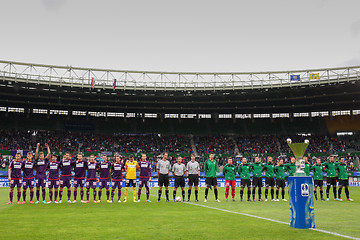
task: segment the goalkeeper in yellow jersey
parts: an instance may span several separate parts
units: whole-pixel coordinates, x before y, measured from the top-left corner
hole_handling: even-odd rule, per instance
[[[134,156],[132,155],[130,155],[128,160],[125,165],[126,179],[125,190],[125,194],[124,192],[125,197],[124,202],[127,202],[128,189],[131,185],[133,188],[133,201],[136,202],[136,171],[141,169],[140,168],[139,165],[137,161],[134,161]]]

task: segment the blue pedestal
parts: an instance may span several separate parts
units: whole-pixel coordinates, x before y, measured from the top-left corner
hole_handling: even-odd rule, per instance
[[[311,228],[315,228],[314,204],[313,189],[313,182],[312,177],[300,176],[294,177],[288,177],[289,181],[290,209],[290,226],[296,228],[304,229]]]

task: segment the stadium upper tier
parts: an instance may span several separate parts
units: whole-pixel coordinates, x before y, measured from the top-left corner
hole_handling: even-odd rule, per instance
[[[354,67],[319,69],[313,69],[290,71],[256,72],[168,72],[142,71],[132,71],[105,69],[86,68],[80,67],[47,65],[39,64],[4,61],[0,61],[0,76],[2,80],[58,86],[65,86],[85,88],[104,89],[138,90],[167,91],[201,91],[259,89],[287,87],[316,85],[355,81],[359,81],[360,77],[360,66]]]

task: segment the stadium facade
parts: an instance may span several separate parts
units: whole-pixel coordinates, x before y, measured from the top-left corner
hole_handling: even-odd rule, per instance
[[[360,67],[353,67],[272,72],[224,73],[149,72],[83,68],[68,66],[57,66],[4,61],[0,61],[0,119],[2,128],[28,129],[69,130],[82,131],[136,133],[158,133],[207,134],[224,133],[245,135],[260,134],[279,134],[283,135],[301,133],[331,134],[341,131],[360,132]]]

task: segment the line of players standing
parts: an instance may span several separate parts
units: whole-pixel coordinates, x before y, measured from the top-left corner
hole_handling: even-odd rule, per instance
[[[116,154],[114,163],[108,162],[107,154],[102,156],[103,162],[97,162],[95,156],[91,154],[90,161],[83,160],[83,155],[79,153],[76,160],[71,160],[69,152],[65,153],[62,160],[58,162],[56,154],[51,156],[49,145],[45,144],[48,152],[46,156],[38,150],[40,145],[38,142],[35,154],[35,158],[33,162],[33,154],[29,152],[25,161],[21,161],[21,156],[18,152],[9,167],[10,194],[9,192],[10,201],[7,203],[12,205],[14,188],[17,187],[17,203],[26,203],[26,190],[30,188],[30,203],[33,203],[34,187],[36,183],[36,205],[40,200],[40,187],[42,191],[43,204],[45,201],[46,171],[49,171],[48,183],[50,202],[62,203],[63,189],[67,188],[68,203],[71,203],[71,188],[72,169],[75,173],[74,180],[74,204],[77,200],[77,191],[80,186],[81,203],[89,203],[90,188],[93,188],[93,200],[95,204],[101,201],[102,188],[106,188],[107,202],[113,202],[115,191],[118,187],[118,202],[120,202],[123,176],[123,171],[126,171],[124,202],[127,202],[128,188],[133,186],[133,202],[140,202],[141,188],[146,187],[147,202],[150,202],[149,198],[150,192],[149,183],[151,179],[151,165],[146,160],[146,154],[142,154],[140,165],[131,155],[126,163],[122,162],[120,156]],[[230,157],[227,164],[222,168],[226,186],[225,195],[227,201],[228,199],[230,186],[232,190],[232,200],[235,201],[235,177],[238,172],[241,179],[240,200],[243,201],[244,188],[247,188],[247,201],[255,201],[255,191],[258,187],[258,200],[261,202],[262,172],[265,172],[265,201],[267,201],[269,187],[272,201],[279,201],[278,196],[281,187],[282,200],[285,201],[285,172],[289,171],[289,176],[293,176],[296,170],[295,158],[291,158],[291,163],[285,165],[281,158],[277,164],[273,163],[272,157],[267,157],[267,163],[262,164],[258,157],[249,165],[244,157],[237,170]],[[158,183],[159,187],[158,196],[158,202],[160,201],[163,187],[165,187],[166,201],[169,201],[169,172],[173,173],[175,180],[175,187],[173,193],[173,198],[175,202],[176,192],[180,186],[182,193],[183,201],[185,201],[185,174],[189,184],[188,195],[189,202],[193,185],[195,189],[195,201],[198,202],[198,188],[200,180],[200,168],[199,163],[195,161],[195,155],[191,154],[191,160],[186,166],[182,162],[182,158],[178,156],[177,161],[172,167],[167,159],[168,154],[164,153],[162,159],[157,162]],[[317,187],[320,188],[321,199],[323,200],[323,172],[327,171],[327,200],[329,200],[330,187],[333,186],[334,199],[341,201],[341,191],[344,186],[348,201],[353,200],[349,197],[347,167],[343,158],[338,162],[334,162],[334,158],[330,156],[328,161],[321,163],[321,159],[317,158],[317,163],[311,166],[305,157],[305,172],[308,176],[310,171],[314,171],[314,196],[317,201]],[[219,202],[217,186],[217,174],[219,167],[212,153],[204,165],[204,171],[206,175],[206,185],[204,202],[207,202],[209,188],[214,188],[215,200]],[[136,201],[136,170],[140,170],[138,196]],[[337,198],[336,186],[337,178],[339,179],[339,189]],[[20,202],[21,194],[21,186],[23,190],[23,202]],[[84,198],[84,185],[86,189],[86,202]],[[274,186],[276,185],[276,200],[274,196]],[[96,175],[96,171],[100,171],[100,179]],[[99,191],[95,190],[99,181]],[[251,184],[251,171],[253,175],[253,181]],[[110,181],[111,183],[111,201],[110,198]],[[36,169],[36,175],[32,174]],[[56,200],[59,193],[59,201]]]
[[[228,158],[228,163],[223,168],[223,173],[225,177],[226,190],[225,193],[226,200],[228,200],[229,192],[229,188],[232,187],[232,200],[235,201],[235,176],[238,171],[241,179],[240,199],[243,199],[244,188],[248,188],[247,195],[248,201],[255,201],[255,191],[258,187],[258,201],[262,201],[261,195],[262,179],[262,173],[265,172],[265,201],[267,201],[269,187],[271,191],[271,201],[279,201],[279,189],[282,188],[282,200],[287,201],[285,198],[285,172],[287,171],[290,176],[294,176],[296,169],[295,158],[291,158],[291,162],[285,165],[283,159],[280,159],[277,164],[273,163],[273,159],[269,156],[267,159],[267,163],[261,163],[260,159],[256,157],[254,163],[248,164],[246,158],[242,158],[241,164],[239,166],[237,172],[235,166],[232,161],[232,157]],[[353,201],[350,197],[348,188],[349,184],[347,172],[347,166],[344,158],[340,158],[340,162],[335,162],[333,156],[330,156],[326,162],[322,163],[320,158],[316,158],[316,162],[313,166],[308,162],[308,158],[304,156],[305,164],[304,172],[308,177],[311,171],[314,173],[314,192],[315,200],[317,200],[317,188],[320,187],[320,192],[321,200],[325,200],[323,197],[323,172],[326,172],[327,176],[326,189],[327,200],[329,200],[329,194],[331,186],[333,187],[334,200],[338,201],[342,201],[341,195],[343,186],[345,189],[345,193],[348,201]],[[276,184],[276,198],[274,198],[274,188]],[[339,188],[338,193],[336,190],[338,180],[339,184]],[[253,174],[253,182],[251,183],[251,171]],[[251,192],[251,186],[252,188],[252,198],[250,198]]]

